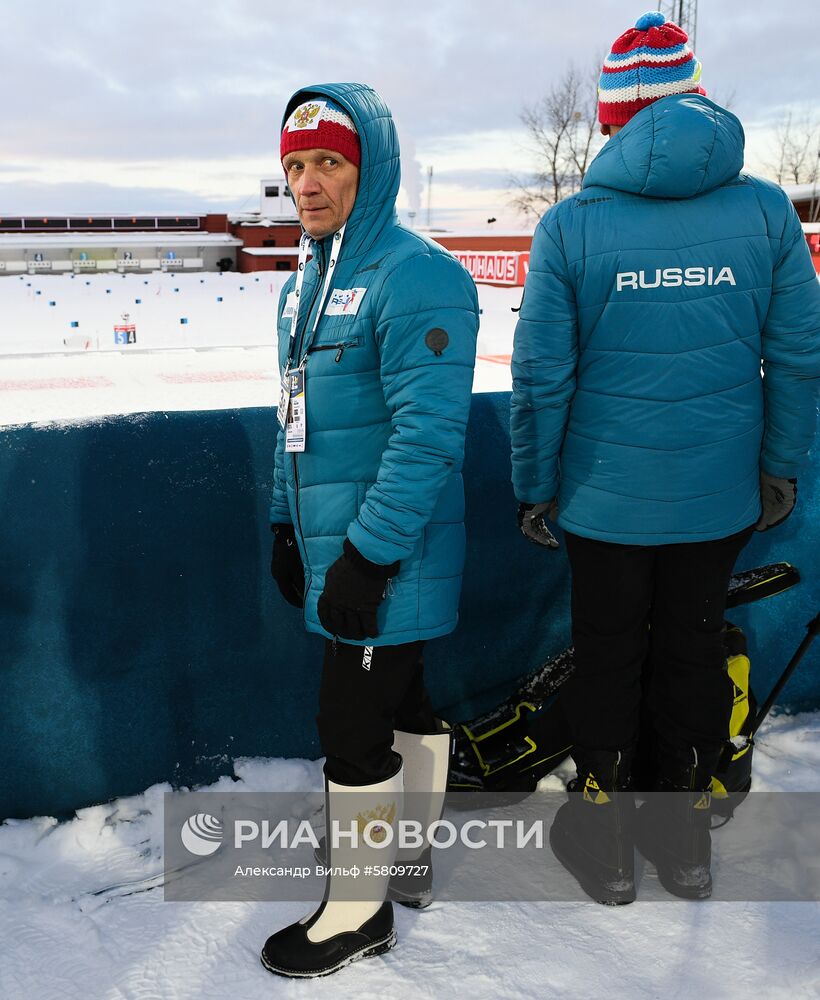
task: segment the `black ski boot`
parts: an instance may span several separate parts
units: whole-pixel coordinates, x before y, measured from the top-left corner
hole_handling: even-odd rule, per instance
[[[688,765],[662,758],[656,788],[636,814],[635,841],[639,852],[656,867],[659,880],[668,892],[681,898],[695,900],[708,898],[712,891],[711,864],[711,793],[709,789],[713,767],[699,765],[697,751],[692,747],[694,762]]]
[[[556,858],[576,879],[587,894],[596,901],[608,905],[620,905],[635,901],[633,824],[634,800],[629,778],[632,751],[582,750],[576,747],[573,752],[579,775],[568,784],[569,800],[558,811],[550,831],[550,845]]]

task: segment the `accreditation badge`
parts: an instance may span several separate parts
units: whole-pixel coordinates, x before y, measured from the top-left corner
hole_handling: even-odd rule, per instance
[[[285,452],[304,452],[306,445],[305,370],[301,368],[290,374],[289,399],[285,432]]]

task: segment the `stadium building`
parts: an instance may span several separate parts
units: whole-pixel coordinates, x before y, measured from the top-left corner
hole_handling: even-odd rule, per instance
[[[0,218],[0,274],[177,271],[291,271],[296,270],[301,229],[284,179],[262,179],[258,212],[171,216],[163,215],[30,216]],[[426,234],[454,253],[477,282],[501,286],[523,286],[528,269],[531,232],[497,232],[489,229],[473,232],[430,231]],[[820,202],[815,185],[800,185],[786,188],[801,218],[816,270],[820,271]]]

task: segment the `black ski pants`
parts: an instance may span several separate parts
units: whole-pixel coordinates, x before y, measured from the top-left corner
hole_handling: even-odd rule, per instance
[[[576,668],[559,692],[576,746],[591,750],[624,750],[636,743],[639,731],[644,667],[648,666],[646,705],[657,735],[661,770],[674,771],[675,762],[693,762],[693,746],[703,767],[714,767],[727,734],[734,689],[727,672],[722,632],[728,583],[737,557],[754,530],[750,528],[720,540],[655,546],[621,545],[564,533],[572,574],[572,631]]]
[[[395,756],[391,749],[395,730],[420,734],[434,732],[436,728],[432,705],[423,680],[423,641],[391,646],[364,647],[326,639],[317,720],[321,747],[326,757],[326,773],[331,780],[344,784],[359,785],[375,783],[392,775],[396,771]]]

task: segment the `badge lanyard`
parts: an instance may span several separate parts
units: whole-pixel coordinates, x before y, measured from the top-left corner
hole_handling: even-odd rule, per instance
[[[311,332],[296,370],[292,370],[293,354],[296,340],[299,308],[310,238],[305,232],[300,240],[297,277],[295,287],[295,299],[291,322],[288,359],[283,377],[277,416],[280,424],[285,431],[285,452],[304,452],[306,443],[305,366],[309,350],[315,335],[341,249],[345,228],[344,224],[333,237],[331,257],[327,269]]]
[[[329,291],[336,264],[340,255],[346,224],[334,235],[331,251],[331,258],[328,264],[322,290],[309,340],[304,350],[298,366],[299,370],[304,367],[308,352],[320,320],[325,300]],[[295,300],[290,329],[289,351],[286,374],[290,371],[293,360],[293,353],[295,346],[300,303],[302,289],[310,240],[309,234],[304,233],[300,241],[297,277],[295,287]]]

